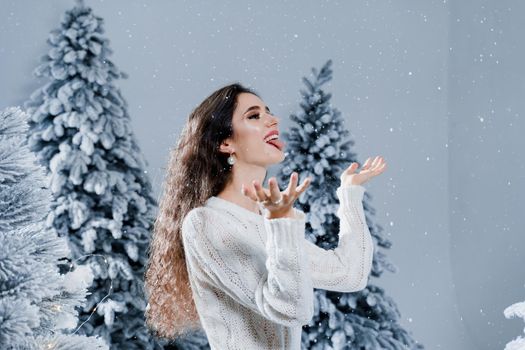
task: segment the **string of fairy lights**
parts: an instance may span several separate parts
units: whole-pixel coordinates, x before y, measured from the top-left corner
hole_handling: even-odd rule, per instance
[[[74,332],[71,333],[72,335],[77,333],[80,328],[87,322],[88,322],[101,303],[112,294],[113,286],[113,278],[110,277],[110,284],[108,293],[96,304],[88,318],[79,325]],[[109,264],[107,259],[105,255],[99,254],[87,254],[82,256],[69,263],[69,272],[71,272],[77,261],[84,258],[89,257],[94,257],[98,256],[103,258],[107,268],[109,268]],[[53,341],[49,341],[44,344],[44,349],[50,350],[55,349],[57,344]],[[51,310],[58,312],[62,311],[62,304],[56,304],[51,307]]]

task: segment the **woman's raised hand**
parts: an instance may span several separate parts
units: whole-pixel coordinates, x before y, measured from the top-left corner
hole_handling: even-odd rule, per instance
[[[386,164],[383,157],[376,156],[372,162],[370,157],[366,160],[360,172],[355,174],[354,172],[357,168],[359,164],[357,162],[353,162],[340,176],[341,181],[341,185],[344,187],[352,185],[361,185],[368,181],[372,177],[376,176],[382,173],[386,168]]]
[[[307,177],[301,185],[297,186],[298,180],[298,173],[294,171],[291,175],[291,179],[287,188],[281,192],[275,177],[270,178],[268,181],[270,188],[268,189],[262,187],[257,180],[252,180],[252,189],[248,189],[242,184],[241,190],[243,194],[255,201],[261,202],[270,212],[272,216],[277,216],[284,215],[291,212],[295,201],[306,189],[311,182],[311,178]]]

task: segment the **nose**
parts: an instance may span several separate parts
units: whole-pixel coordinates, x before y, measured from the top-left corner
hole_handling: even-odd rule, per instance
[[[271,114],[272,113],[265,113],[267,114],[269,118],[267,119],[270,121],[270,125],[276,124],[280,121],[279,117],[276,116]]]

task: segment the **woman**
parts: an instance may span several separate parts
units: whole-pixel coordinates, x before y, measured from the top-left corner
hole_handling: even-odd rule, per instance
[[[159,337],[173,338],[198,328],[205,329],[211,349],[300,349],[302,325],[307,324],[313,316],[313,287],[344,292],[358,291],[366,286],[373,258],[373,242],[365,219],[362,201],[364,189],[361,184],[384,171],[386,165],[382,157],[368,158],[360,173],[355,173],[358,163],[353,163],[341,174],[341,186],[336,190],[340,203],[337,214],[340,219],[339,245],[335,250],[324,250],[305,239],[305,213],[292,207],[294,202],[312,181],[308,177],[298,186],[298,174],[293,172],[287,189],[281,192],[275,178],[269,178],[269,189],[262,187],[268,166],[284,160],[283,143],[278,138],[278,120],[255,92],[238,84],[231,84],[212,93],[191,113],[169,162],[166,183],[150,246],[150,256],[145,277],[148,305],[146,309],[147,324]]]

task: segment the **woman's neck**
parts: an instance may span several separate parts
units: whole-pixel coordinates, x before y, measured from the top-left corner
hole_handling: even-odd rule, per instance
[[[252,183],[253,179],[257,179],[261,185],[267,173],[266,169],[258,166],[248,165],[239,161],[234,167],[232,175],[233,175],[222,191],[216,197],[227,200],[257,214],[263,215],[260,209],[259,204],[241,192],[242,185],[244,184],[245,188],[249,188],[254,192],[254,188]]]
[[[218,194],[217,197],[234,203],[248,210],[258,214],[262,215],[258,203],[240,193],[239,195],[233,193],[227,190],[224,190]]]

